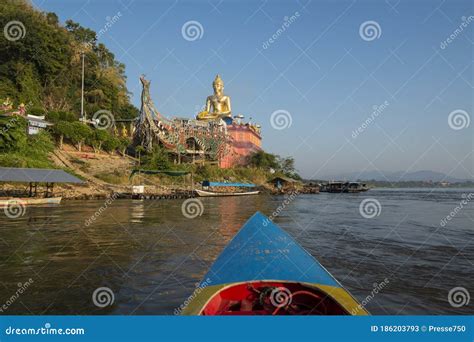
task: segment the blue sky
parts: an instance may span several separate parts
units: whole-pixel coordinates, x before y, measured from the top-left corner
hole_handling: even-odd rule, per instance
[[[156,1],[146,0],[84,1],[34,0],[34,4],[40,9],[57,13],[62,22],[70,18],[97,32],[106,25],[107,20],[120,12],[120,17],[100,38],[126,66],[129,88],[133,93],[133,103],[139,107],[140,88],[139,77],[142,73],[152,80],[152,96],[157,107],[166,116],[192,117],[212,92],[211,85],[216,73],[221,74],[225,84],[225,92],[232,97],[233,114],[241,113],[263,126],[263,146],[266,151],[295,158],[297,168],[304,177],[319,177],[346,172],[370,170],[413,171],[428,169],[446,173],[453,177],[472,178],[474,171],[473,63],[474,17],[473,3],[469,1],[314,1]],[[183,38],[182,27],[189,21],[199,22],[199,39]],[[375,36],[360,30],[362,24],[369,21],[375,22]],[[284,121],[270,122],[273,112],[291,120],[290,126]],[[383,105],[383,109],[373,115],[374,107]],[[454,111],[451,117],[458,118],[449,124],[448,116]],[[456,33],[464,20],[466,26]],[[286,22],[285,30],[278,32]],[[445,40],[452,35],[451,43]]]

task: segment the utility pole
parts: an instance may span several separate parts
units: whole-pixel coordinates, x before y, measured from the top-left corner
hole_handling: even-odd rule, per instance
[[[84,71],[85,53],[83,49],[82,54],[82,72],[81,91],[81,121],[85,122],[84,115]]]

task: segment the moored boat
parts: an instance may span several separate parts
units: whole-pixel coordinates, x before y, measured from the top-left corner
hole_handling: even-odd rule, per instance
[[[200,197],[207,197],[226,196],[238,196],[255,195],[259,194],[259,191],[241,192],[213,192],[196,189],[195,190],[196,194]]]
[[[368,313],[342,286],[324,267],[285,232],[264,215],[258,212],[250,218],[224,250],[211,267],[189,300],[187,305],[181,313],[185,315],[367,315]]]
[[[368,191],[369,189],[365,183],[355,182],[350,182],[332,181],[321,186],[321,192],[338,193],[356,193]]]
[[[52,197],[48,198],[1,198],[0,201],[0,207],[4,207],[8,206],[15,205],[15,204],[25,206],[29,205],[60,204],[62,197]]]
[[[261,191],[255,190],[256,184],[242,183],[216,182],[204,181],[202,183],[202,189],[196,189],[194,190],[197,196],[202,197],[230,196],[238,196],[257,195]],[[251,191],[244,191],[249,190]]]

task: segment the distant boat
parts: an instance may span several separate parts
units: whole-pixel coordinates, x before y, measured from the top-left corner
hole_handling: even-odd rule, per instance
[[[200,197],[205,197],[228,196],[238,196],[257,195],[260,191],[256,190],[248,191],[242,191],[242,189],[253,189],[257,186],[255,184],[245,183],[214,182],[206,181],[202,181],[202,190],[196,189],[194,190],[196,194]]]
[[[368,313],[333,277],[325,268],[284,231],[258,211],[245,224],[216,260],[195,291],[190,297],[187,306],[182,310],[182,315],[347,315],[367,315]]]
[[[0,199],[0,207],[10,206],[15,204],[24,205],[22,206],[33,205],[54,204],[60,204],[62,197],[39,198],[32,198],[8,198],[7,199],[3,198]]]
[[[365,183],[355,182],[347,182],[338,181],[334,182],[330,182],[322,185],[320,190],[321,192],[338,193],[356,193],[368,191],[369,189]]]

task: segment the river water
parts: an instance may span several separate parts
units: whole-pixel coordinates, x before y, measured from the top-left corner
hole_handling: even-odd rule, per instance
[[[183,216],[181,207],[184,200],[116,200],[108,206],[102,201],[67,201],[56,207],[29,207],[19,218],[9,218],[0,212],[0,314],[173,314],[192,292],[215,259],[247,219],[257,210],[269,215],[278,210],[275,222],[288,232],[327,268],[373,314],[474,314],[474,299],[459,308],[452,306],[448,300],[449,291],[457,287],[465,288],[468,296],[474,295],[474,197],[469,202],[471,190],[377,189],[361,194],[335,194],[299,195],[288,204],[282,204],[286,197],[261,195],[257,196],[201,199],[204,209],[201,216],[191,219]],[[98,287],[109,287],[114,293],[113,304],[102,308],[93,305],[92,294]],[[359,205],[366,198],[376,204],[373,218],[362,217]],[[374,286],[383,282],[383,288],[372,297]],[[97,212],[95,221],[86,221]],[[19,285],[28,284],[19,294]],[[452,219],[441,222],[451,213]]]

